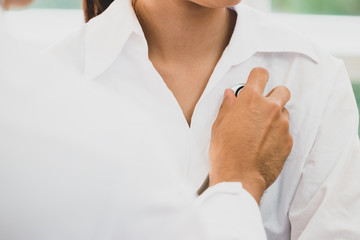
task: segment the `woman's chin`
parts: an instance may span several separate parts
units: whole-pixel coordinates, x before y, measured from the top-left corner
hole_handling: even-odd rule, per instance
[[[189,0],[199,5],[206,7],[212,8],[216,8],[231,7],[236,5],[240,3],[242,1],[240,0]]]

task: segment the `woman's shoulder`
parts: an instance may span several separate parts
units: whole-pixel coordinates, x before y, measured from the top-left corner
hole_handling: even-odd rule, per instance
[[[311,39],[298,28],[285,21],[280,15],[276,14],[261,12],[245,5],[246,4],[240,4],[237,8],[238,15],[242,14],[242,20],[248,24],[252,29],[251,31],[254,39],[258,44],[258,52],[278,53],[281,54],[286,53],[296,55],[317,64],[339,64],[339,60],[330,54],[328,50],[324,49],[321,45],[321,43],[315,42]]]

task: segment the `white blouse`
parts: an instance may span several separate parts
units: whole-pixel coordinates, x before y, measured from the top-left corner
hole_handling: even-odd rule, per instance
[[[294,147],[279,178],[265,193],[261,202],[261,213],[268,239],[360,239],[360,233],[360,147],[358,135],[358,111],[348,76],[343,63],[303,37],[274,22],[270,18],[242,4],[234,8],[238,15],[236,26],[230,42],[217,65],[195,109],[189,126],[175,98],[149,60],[146,39],[128,0],[116,0],[105,12],[88,23],[76,34],[48,50],[40,62],[42,73],[33,79],[21,78],[11,83],[16,91],[4,91],[0,94],[1,126],[6,126],[7,138],[1,137],[1,159],[6,159],[5,164],[11,165],[13,183],[4,185],[10,189],[14,186],[25,199],[16,198],[16,206],[21,206],[28,216],[36,216],[39,222],[50,219],[46,227],[48,233],[75,232],[65,220],[71,223],[86,219],[82,225],[96,232],[101,228],[108,229],[114,219],[127,220],[116,214],[104,221],[96,217],[105,213],[97,207],[97,215],[84,214],[96,205],[94,201],[80,207],[84,194],[95,185],[95,191],[108,196],[108,189],[102,185],[116,186],[119,177],[116,172],[124,174],[123,166],[142,169],[137,175],[144,182],[152,186],[143,201],[159,201],[166,205],[167,195],[162,200],[154,197],[159,190],[147,176],[148,172],[163,174],[173,167],[187,180],[193,193],[200,187],[209,170],[209,146],[212,124],[216,118],[225,89],[246,82],[249,72],[256,66],[264,67],[271,73],[265,94],[277,85],[285,85],[290,89],[292,96],[286,107],[290,114],[290,130],[294,140]],[[239,239],[260,239],[260,237],[244,238],[245,234],[258,229],[255,207],[245,211],[246,206],[229,201],[222,204],[218,201],[218,210],[224,217],[208,217],[207,221],[226,220],[226,224],[204,231],[225,240],[226,233]],[[19,216],[11,215],[12,227],[18,226],[27,234],[41,225],[30,224]],[[34,180],[33,176],[25,186],[23,180],[17,184],[15,179],[23,177],[29,167],[42,178]],[[164,174],[162,178],[164,186],[176,188],[172,174]],[[42,208],[36,202],[40,197],[51,199]],[[24,167],[19,167],[15,160],[33,159]],[[100,156],[103,161],[83,162],[92,156]],[[32,185],[37,190],[36,195],[25,195]],[[111,197],[108,212],[117,207]],[[241,219],[245,214],[255,220],[247,222]],[[236,188],[239,195],[244,195],[244,190]],[[142,237],[148,236],[149,231],[144,231]],[[96,195],[96,201],[105,202]],[[50,195],[45,194],[44,188],[50,191]],[[140,182],[127,182],[129,186]],[[31,212],[35,205],[39,209]],[[54,216],[59,217],[57,225]]]

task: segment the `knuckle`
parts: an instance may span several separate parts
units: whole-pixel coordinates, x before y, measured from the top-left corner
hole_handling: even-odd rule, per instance
[[[277,117],[277,113],[278,114],[280,115],[281,109],[282,111],[280,103],[272,101],[270,102],[269,103],[269,107],[271,112],[275,113]]]
[[[283,118],[281,122],[282,127],[287,131],[289,131],[290,125],[289,121],[287,119]]]
[[[251,86],[248,86],[242,90],[248,94],[246,95],[253,96],[257,96],[258,94],[255,88]]]
[[[250,86],[251,87],[246,88],[246,92],[244,87],[244,94],[246,97],[247,101],[251,102],[249,103],[254,103],[259,101],[259,100],[262,96],[258,93],[256,89]]]

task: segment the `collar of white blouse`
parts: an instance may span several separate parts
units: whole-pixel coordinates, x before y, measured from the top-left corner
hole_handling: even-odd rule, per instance
[[[143,45],[138,47],[147,48],[145,37],[141,27],[131,5],[131,0],[115,0],[104,13],[86,23],[85,46],[84,72],[86,79],[92,79],[103,73],[114,62],[121,52],[131,35],[135,34],[142,39]],[[282,52],[297,53],[305,55],[315,62],[318,62],[318,57],[311,44],[298,34],[294,34],[290,31],[284,31],[283,28],[273,28],[275,24],[262,14],[244,4],[239,4],[233,8],[237,13],[238,17],[232,38],[223,55],[227,56],[226,61],[231,66],[239,64],[243,62],[258,52]]]

